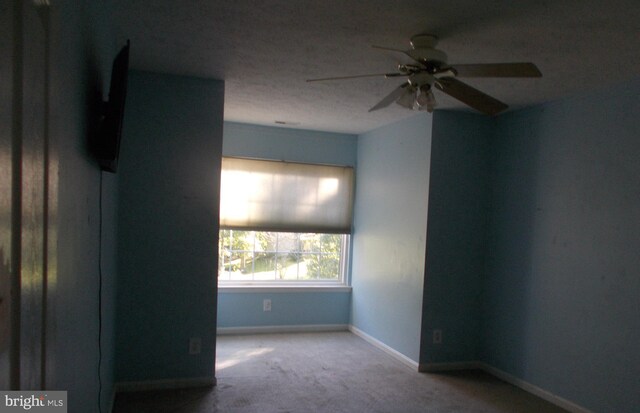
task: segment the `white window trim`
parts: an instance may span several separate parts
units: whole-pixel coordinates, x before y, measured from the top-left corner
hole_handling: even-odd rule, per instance
[[[344,284],[320,285],[275,285],[253,284],[239,284],[231,282],[219,282],[218,287],[218,291],[224,293],[287,293],[310,292],[349,292],[353,289],[351,286]]]

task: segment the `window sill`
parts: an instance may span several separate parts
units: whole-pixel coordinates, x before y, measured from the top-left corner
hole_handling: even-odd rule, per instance
[[[337,284],[329,285],[325,284],[303,285],[296,284],[276,285],[255,284],[219,283],[218,286],[218,291],[221,293],[286,293],[311,292],[351,292],[352,287],[344,284]]]

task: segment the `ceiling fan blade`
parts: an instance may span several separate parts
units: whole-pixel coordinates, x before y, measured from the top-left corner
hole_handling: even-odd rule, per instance
[[[445,78],[437,80],[434,85],[443,92],[457,99],[471,107],[479,111],[489,115],[495,115],[509,107],[507,105],[492,97],[454,78]]]
[[[406,51],[404,50],[387,47],[383,46],[373,45],[370,47],[377,49],[392,51],[408,55]]]
[[[521,63],[507,63],[485,64],[467,64],[453,65],[458,77],[542,77],[541,73],[534,63],[523,62]]]
[[[384,108],[388,106],[395,101],[405,93],[405,89],[410,83],[406,82],[401,85],[395,89],[369,110],[369,112]]]
[[[372,45],[371,47],[376,49],[390,51],[400,53],[410,58],[411,60],[422,64],[423,62],[410,55],[406,50],[397,49],[383,46]]]
[[[406,76],[405,74],[399,73],[380,73],[376,74],[368,74],[348,76],[332,77],[325,78],[307,79],[306,82],[327,81],[340,80],[360,78],[371,77],[382,77],[382,76],[386,78],[391,77]]]

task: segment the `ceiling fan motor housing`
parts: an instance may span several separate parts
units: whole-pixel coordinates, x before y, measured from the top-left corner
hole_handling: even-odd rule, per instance
[[[429,70],[434,71],[447,64],[447,55],[442,51],[435,48],[438,42],[437,36],[430,34],[419,34],[413,36],[410,41],[411,49],[406,52],[411,58],[424,64]]]
[[[446,53],[442,51],[437,49],[427,48],[415,48],[407,51],[406,53],[413,59],[425,64],[426,67],[433,66],[435,69],[447,64],[447,57]]]
[[[431,34],[423,33],[412,36],[410,40],[410,44],[412,48],[435,48],[437,44],[438,40],[438,36]]]
[[[427,85],[432,86],[436,82],[436,78],[430,74],[425,72],[421,72],[414,74],[407,79],[408,83],[412,86],[418,87]]]

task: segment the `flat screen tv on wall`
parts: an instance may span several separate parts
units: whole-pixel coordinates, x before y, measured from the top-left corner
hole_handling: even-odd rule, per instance
[[[110,88],[108,101],[103,103],[103,111],[101,120],[96,138],[94,150],[95,155],[102,170],[115,173],[117,171],[126,96],[129,54],[130,43],[127,41],[126,45],[122,48],[114,60],[112,68]]]

